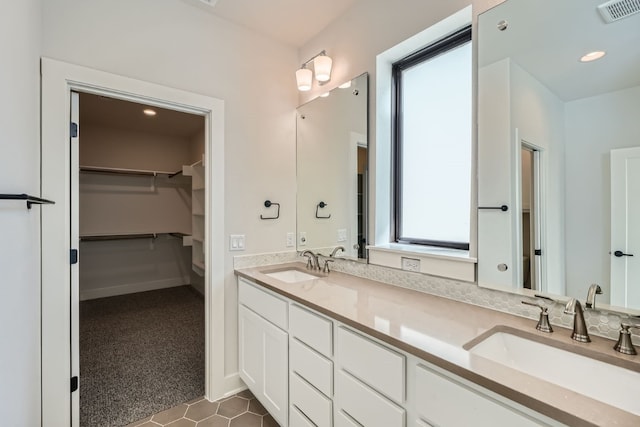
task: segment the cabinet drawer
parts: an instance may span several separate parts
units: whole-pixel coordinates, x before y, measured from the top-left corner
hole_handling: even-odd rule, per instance
[[[336,390],[335,401],[339,409],[345,412],[358,423],[363,426],[370,427],[404,427],[405,423],[405,413],[404,409],[396,405],[365,385],[360,382],[344,371],[339,371],[336,380]]]
[[[290,308],[290,334],[325,356],[332,357],[332,323],[331,321],[293,304]]]
[[[347,416],[343,411],[338,411],[336,412],[335,421],[335,427],[362,427],[361,425],[349,418],[348,414]]]
[[[290,375],[290,403],[300,410],[315,425],[319,427],[331,427],[332,423],[332,404],[330,400],[315,389],[296,374]]]
[[[280,299],[260,289],[255,285],[251,284],[243,279],[239,279],[238,298],[240,303],[244,305],[282,329],[287,330],[287,305],[286,301]]]
[[[387,348],[363,336],[339,327],[337,334],[337,362],[342,368],[384,395],[399,403],[404,402],[405,388],[405,356]]]
[[[416,407],[418,415],[425,421],[424,425],[471,425],[479,427],[506,426],[516,426],[520,427],[539,426],[543,425],[520,413],[489,398],[485,397],[450,378],[419,364],[416,370]]]
[[[299,411],[299,409],[292,405],[290,409],[290,422],[289,427],[316,427],[312,422],[308,420],[308,418]]]
[[[291,370],[302,377],[327,396],[332,396],[333,388],[333,363],[294,338],[290,339],[290,364]]]

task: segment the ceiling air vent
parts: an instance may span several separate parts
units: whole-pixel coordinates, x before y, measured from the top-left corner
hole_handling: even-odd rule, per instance
[[[613,0],[597,6],[598,10],[605,22],[610,23],[627,17],[640,12],[640,0]]]

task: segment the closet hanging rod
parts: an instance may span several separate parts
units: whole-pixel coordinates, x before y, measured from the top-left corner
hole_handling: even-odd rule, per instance
[[[93,235],[88,235],[80,236],[80,241],[97,241],[120,240],[143,239],[156,239],[159,235],[163,235],[163,234],[178,238],[183,238],[181,237],[187,236],[187,234],[176,232],[166,232],[162,233],[148,233],[126,234]]]
[[[128,175],[149,176],[167,175],[170,178],[174,177],[182,173],[182,170],[175,172],[162,171],[144,170],[133,169],[117,168],[100,167],[92,166],[80,166],[80,171],[84,172],[106,174]]]
[[[0,194],[0,200],[22,200],[26,201],[26,205],[29,210],[33,204],[55,204],[55,202],[53,201],[37,197],[26,194]]]

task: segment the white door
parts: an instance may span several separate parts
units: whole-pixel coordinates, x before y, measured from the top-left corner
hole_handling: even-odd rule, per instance
[[[611,150],[611,294],[611,304],[616,306],[633,307],[640,307],[640,147]]]
[[[79,94],[71,91],[71,119],[70,148],[71,168],[70,172],[71,184],[70,211],[71,215],[70,234],[70,246],[75,252],[75,258],[72,252],[71,279],[71,299],[70,303],[71,311],[71,368],[72,384],[74,377],[79,388],[80,371],[79,354],[79,256],[78,252],[79,246]],[[80,392],[78,387],[71,395],[71,415],[72,427],[80,426]]]

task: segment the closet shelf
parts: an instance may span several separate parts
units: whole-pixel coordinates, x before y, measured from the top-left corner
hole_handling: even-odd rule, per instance
[[[104,167],[90,166],[80,166],[80,172],[96,173],[103,174],[131,175],[144,176],[152,176],[165,175],[170,178],[171,178],[183,173],[182,169],[174,172],[166,171],[147,170],[137,169],[115,168]]]
[[[205,268],[205,266],[204,261],[194,260],[192,262],[192,266],[193,270],[201,276],[204,276]]]
[[[182,239],[184,237],[189,235],[183,233],[177,232],[164,232],[160,233],[139,233],[117,234],[88,235],[81,235],[80,238],[81,241],[97,241],[120,240],[143,239],[155,239],[161,235],[166,235]]]

